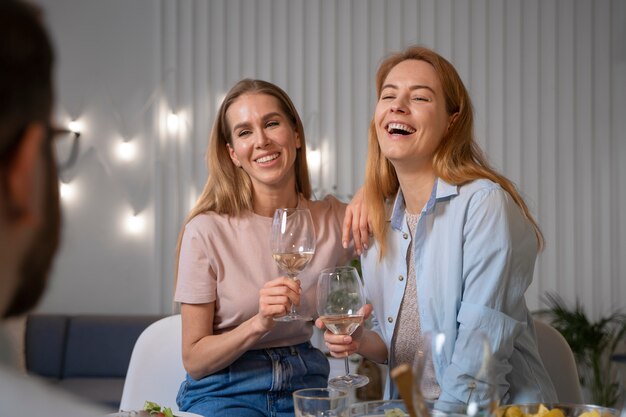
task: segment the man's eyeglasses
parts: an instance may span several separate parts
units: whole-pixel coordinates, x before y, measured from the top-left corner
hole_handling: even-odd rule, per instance
[[[62,163],[58,162],[58,170],[61,172],[70,167],[76,162],[79,152],[79,142],[80,132],[76,132],[66,128],[61,128],[49,125],[47,129],[48,142],[52,145],[57,139],[70,138],[72,139],[71,147],[66,161]]]
[[[52,147],[57,140],[63,141],[65,139],[69,139],[72,141],[69,149],[69,155],[64,163],[58,162],[58,170],[62,171],[72,166],[77,160],[79,152],[79,142],[80,132],[76,132],[66,128],[60,128],[49,124],[46,128],[46,143]],[[10,159],[17,148],[25,132],[25,128],[19,130],[18,134],[13,138],[15,139],[6,143],[5,144],[4,148],[0,149],[0,162],[3,166],[5,161]]]

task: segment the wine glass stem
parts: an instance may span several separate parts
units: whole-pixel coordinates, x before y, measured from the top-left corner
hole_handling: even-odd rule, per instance
[[[292,316],[296,316],[297,315],[297,311],[296,307],[294,303],[291,303],[290,311],[290,315]],[[294,281],[298,280],[297,279],[297,275],[293,274],[288,274],[289,278]]]
[[[349,364],[349,360],[347,356],[346,355],[345,362],[345,367],[346,375],[349,375],[350,373]]]

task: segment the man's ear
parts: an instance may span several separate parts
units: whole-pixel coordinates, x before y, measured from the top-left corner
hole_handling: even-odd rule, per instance
[[[40,123],[30,123],[19,140],[19,144],[13,158],[7,166],[6,179],[7,206],[14,221],[29,223],[34,221],[38,221],[40,208],[36,205],[42,200],[38,194],[38,177],[42,161],[42,145],[45,135],[45,127]]]
[[[241,164],[237,157],[233,148],[228,143],[226,144],[229,154],[229,155],[234,165],[238,167],[241,167]]]

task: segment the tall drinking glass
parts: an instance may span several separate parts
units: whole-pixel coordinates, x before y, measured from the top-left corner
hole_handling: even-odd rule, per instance
[[[296,280],[298,274],[303,270],[313,257],[315,251],[316,239],[311,213],[308,209],[300,208],[280,208],[275,211],[271,231],[271,246],[273,258],[281,270],[285,272],[291,279]],[[290,311],[287,315],[275,318],[276,321],[312,320],[312,318],[298,314],[296,307],[292,303]]]

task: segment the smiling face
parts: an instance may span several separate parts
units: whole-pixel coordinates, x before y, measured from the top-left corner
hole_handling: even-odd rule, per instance
[[[382,153],[394,166],[399,174],[406,169],[432,167],[432,158],[441,140],[446,133],[452,119],[447,113],[445,99],[440,80],[433,66],[424,61],[409,59],[401,62],[391,69],[384,81],[374,115],[374,121],[379,145]]]
[[[284,190],[290,192],[295,191],[295,172],[294,165],[297,151],[301,146],[301,141],[294,127],[282,109],[277,98],[266,94],[243,94],[227,110],[226,117],[232,145],[228,145],[230,157],[234,164],[241,168],[249,175],[254,189]]]

